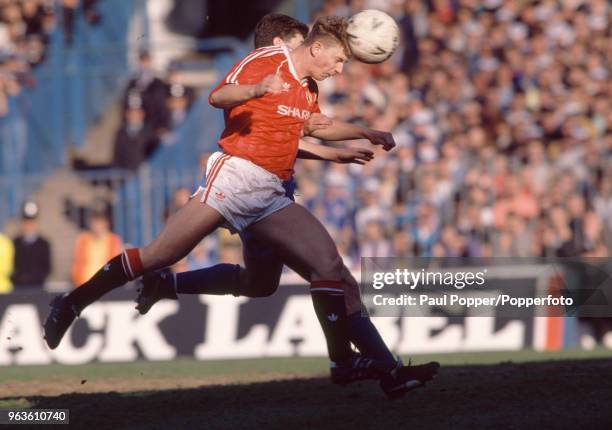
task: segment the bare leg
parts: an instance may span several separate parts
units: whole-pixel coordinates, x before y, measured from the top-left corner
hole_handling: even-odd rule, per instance
[[[195,196],[175,214],[169,219],[162,232],[148,245],[139,249],[144,272],[158,269],[175,263],[185,256],[205,237],[223,224],[225,220],[219,212],[206,204],[200,202],[198,196]]]
[[[358,284],[344,265],[339,255],[335,244],[322,224],[309,212],[295,203],[252,225],[249,230],[255,238],[266,244],[268,249],[272,247],[277,251],[277,255],[282,255],[282,260],[293,270],[309,281],[324,280],[331,280],[342,281],[344,286],[347,304],[347,313],[351,314],[361,310],[361,304]]]
[[[190,201],[173,216],[168,222],[162,233],[147,247],[140,249],[129,249],[109,260],[93,277],[64,297],[59,297],[53,302],[51,311],[45,322],[45,338],[49,347],[53,349],[57,346],[77,315],[90,304],[101,298],[105,294],[146,272],[172,264],[184,256],[204,237],[223,223],[224,219],[216,210],[202,203],[196,198]]]
[[[224,219],[216,210],[194,198],[183,207],[173,216],[169,220],[161,234],[149,245],[140,249],[131,249],[112,259],[89,280],[69,294],[65,300],[78,312],[110,291],[147,272],[170,265],[181,259],[204,237],[223,223]]]
[[[310,272],[312,281],[323,280],[331,280],[340,281],[342,277],[342,270],[343,264],[333,241],[321,223],[303,207],[294,203],[270,215],[251,226],[249,230],[257,238],[274,247],[283,258],[296,263],[299,267]]]
[[[342,367],[351,361],[352,355],[347,329],[347,317],[342,278],[342,261],[331,238],[320,222],[304,208],[294,203],[251,225],[250,230],[255,237],[265,241],[284,257],[296,262],[310,271],[311,285],[310,291],[316,315],[325,335],[329,354],[335,369],[339,363]],[[336,378],[333,370],[332,379]]]

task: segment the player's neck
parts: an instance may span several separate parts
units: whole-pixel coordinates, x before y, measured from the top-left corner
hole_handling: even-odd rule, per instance
[[[307,60],[308,50],[302,46],[299,47],[290,52],[291,60],[295,68],[297,74],[300,80],[310,76],[308,67],[307,66],[308,62]]]

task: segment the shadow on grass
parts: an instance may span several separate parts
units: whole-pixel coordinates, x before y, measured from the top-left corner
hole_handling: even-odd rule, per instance
[[[397,401],[387,401],[374,381],[366,381],[346,387],[333,387],[326,378],[300,379],[182,389],[141,391],[126,393],[73,393],[54,397],[34,396],[25,398],[32,408],[61,408],[70,410],[70,421],[76,428],[93,429],[228,429],[253,428],[278,429],[337,429],[521,428],[572,428],[609,429],[612,422],[612,365],[610,360],[591,360],[526,363],[506,363],[484,366],[462,366],[443,368],[438,377],[424,388],[412,391]],[[14,397],[0,399],[0,403],[21,398]]]

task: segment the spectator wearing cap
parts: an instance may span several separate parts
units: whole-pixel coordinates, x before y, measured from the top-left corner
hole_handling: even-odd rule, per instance
[[[177,141],[173,131],[181,125],[186,119],[188,111],[188,100],[185,94],[185,88],[181,86],[171,86],[172,91],[166,101],[166,108],[156,131],[157,134],[160,138],[160,143],[164,145],[172,145]]]
[[[39,227],[37,219],[39,212],[38,204],[30,201],[24,204],[22,212],[22,219],[20,229],[20,233],[13,241],[15,253],[14,260],[14,270],[12,276],[12,281],[15,288],[24,288],[33,287],[42,288],[51,270],[51,252],[49,242],[39,234]]]
[[[122,241],[120,237],[112,232],[110,228],[110,224],[106,214],[102,210],[98,210],[91,213],[89,220],[88,230],[79,234],[75,243],[74,258],[72,269],[72,282],[77,286],[82,284],[88,280],[102,266],[110,259],[119,254],[122,250]]]
[[[123,104],[125,111],[134,106],[134,100],[140,100],[139,106],[143,109],[145,116],[145,121],[155,130],[162,127],[165,115],[165,104],[168,92],[166,84],[162,79],[158,77],[152,65],[152,60],[148,52],[141,52],[139,58],[139,64],[136,73],[129,81],[123,96]]]
[[[164,84],[166,97],[185,97],[187,108],[190,108],[196,98],[196,92],[194,88],[185,84],[184,76],[181,72],[180,65],[173,63],[169,65],[166,81]]]
[[[155,124],[155,132],[160,136],[162,144],[171,144],[175,143],[175,137],[172,131],[178,127],[185,121],[187,114],[195,99],[196,95],[194,88],[184,84],[183,78],[177,65],[172,63],[169,68],[167,80],[164,84],[164,104],[161,108],[160,113],[159,122]]]
[[[0,232],[0,294],[10,293],[13,289],[10,277],[13,270],[14,256],[14,250],[12,241]]]

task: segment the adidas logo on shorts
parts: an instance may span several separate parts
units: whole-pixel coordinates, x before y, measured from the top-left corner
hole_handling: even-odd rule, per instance
[[[216,192],[214,195],[214,197],[215,199],[220,201],[224,200],[226,196],[225,195],[223,192]]]

